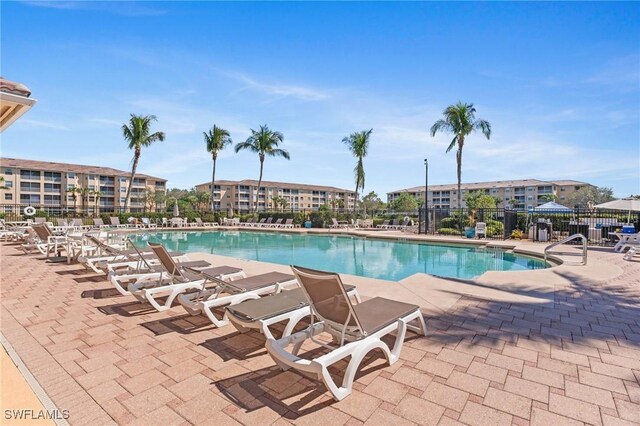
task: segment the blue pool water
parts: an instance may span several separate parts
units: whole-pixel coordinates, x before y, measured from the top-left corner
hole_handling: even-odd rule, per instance
[[[311,268],[374,278],[396,281],[420,272],[446,277],[463,278],[476,277],[487,271],[512,271],[538,269],[550,267],[543,260],[507,252],[503,250],[463,246],[418,243],[346,236],[334,236],[222,230],[204,232],[190,231],[158,232],[132,236],[135,245],[144,246],[147,241],[163,243],[169,250],[185,252],[202,252],[244,259],[288,265],[294,264]]]

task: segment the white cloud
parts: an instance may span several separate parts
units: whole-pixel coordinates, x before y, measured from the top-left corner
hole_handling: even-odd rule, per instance
[[[292,84],[274,83],[265,83],[241,73],[233,72],[220,72],[221,74],[238,81],[244,84],[241,90],[254,90],[278,98],[284,98],[286,97],[298,99],[304,101],[319,101],[328,99],[332,96],[326,91],[306,86]]]

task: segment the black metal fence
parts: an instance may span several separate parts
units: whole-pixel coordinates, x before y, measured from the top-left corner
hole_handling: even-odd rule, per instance
[[[615,244],[618,239],[617,233],[621,232],[625,225],[633,227],[634,232],[640,232],[640,212],[629,212],[617,210],[585,209],[576,209],[565,212],[556,211],[536,212],[517,211],[503,208],[485,209],[477,209],[429,208],[426,212],[422,209],[412,212],[396,212],[388,210],[373,212],[334,210],[319,212],[290,212],[286,211],[258,212],[258,217],[292,217],[297,225],[308,220],[313,222],[313,227],[329,226],[331,217],[349,221],[364,218],[373,219],[374,226],[380,224],[385,220],[395,219],[399,221],[407,217],[418,226],[407,229],[423,234],[457,236],[464,238],[477,238],[478,223],[484,223],[485,228],[483,238],[499,240],[523,238],[534,241],[549,242],[556,241],[576,233],[581,233],[587,237],[591,245],[607,246]],[[158,211],[143,209],[127,212],[123,209],[106,206],[89,206],[81,207],[50,205],[0,204],[0,217],[6,221],[21,221],[35,217],[45,217],[50,221],[59,218],[126,216],[146,216],[158,220],[162,217],[173,217],[173,209]],[[207,220],[218,220],[227,216],[227,212],[218,212],[189,210],[180,212],[180,216],[189,218],[200,217]],[[27,215],[24,210],[28,207],[35,208],[35,214]],[[245,220],[248,215],[235,212],[235,216]]]
[[[486,228],[484,238],[501,240],[515,238],[521,238],[544,242],[558,241],[570,235],[580,233],[587,237],[590,245],[610,246],[616,243],[619,238],[617,234],[623,231],[625,225],[629,231],[633,226],[633,232],[640,232],[640,212],[628,212],[617,210],[589,209],[577,209],[565,212],[555,211],[529,212],[506,209],[449,209],[429,208],[425,214],[424,208],[418,212],[419,233],[446,235],[455,235],[474,239],[478,223],[484,223]]]

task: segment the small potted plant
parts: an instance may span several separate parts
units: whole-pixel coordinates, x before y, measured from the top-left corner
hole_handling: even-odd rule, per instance
[[[522,231],[519,229],[514,229],[511,234],[511,238],[514,239],[521,240],[523,236],[523,231]]]

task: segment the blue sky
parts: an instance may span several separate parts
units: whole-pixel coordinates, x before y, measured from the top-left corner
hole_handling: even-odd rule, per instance
[[[168,2],[115,3],[53,2],[2,2],[2,76],[28,84],[39,103],[2,135],[2,156],[102,165],[128,170],[132,159],[119,130],[131,113],[157,115],[156,129],[166,131],[167,140],[143,151],[139,171],[168,178],[170,187],[188,187],[210,180],[211,164],[201,133],[215,124],[230,130],[234,143],[246,139],[250,129],[265,123],[284,134],[291,161],[267,158],[264,179],[324,184],[352,189],[354,161],[340,139],[354,131],[373,128],[369,156],[365,159],[366,191],[376,190],[382,197],[387,191],[424,184],[423,157],[430,159],[430,183],[455,183],[455,154],[444,154],[451,136],[430,137],[428,130],[446,106],[459,100],[475,103],[479,116],[493,123],[493,134],[490,142],[477,135],[469,138],[463,154],[463,182],[517,178],[576,179],[614,188],[618,196],[640,193],[640,3],[254,3]],[[258,178],[258,156],[226,150],[219,159],[217,177],[221,179]]]

